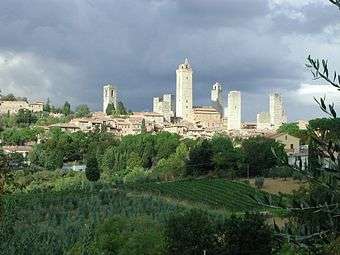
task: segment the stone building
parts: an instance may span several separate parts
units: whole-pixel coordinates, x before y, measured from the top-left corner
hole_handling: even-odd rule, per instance
[[[106,113],[107,106],[110,104],[113,104],[116,109],[117,105],[117,89],[112,86],[111,84],[108,84],[103,87],[103,112]]]
[[[284,148],[287,153],[290,154],[298,153],[300,150],[300,138],[295,137],[291,135],[284,133],[278,133],[276,134],[270,135],[267,137],[273,139],[276,141],[284,145]]]
[[[185,119],[183,120],[187,120],[189,119],[192,112],[193,102],[193,89],[192,84],[193,72],[191,67],[187,58],[186,57],[184,64],[180,64],[177,69],[176,72],[176,117],[179,117]]]
[[[283,105],[283,100],[280,94],[276,93],[272,93],[274,94],[270,94],[269,110],[270,118],[270,122],[271,126],[275,129],[279,128],[282,124],[287,122],[287,118]]]
[[[270,116],[269,112],[262,112],[257,114],[257,129],[261,130],[265,129],[269,129],[271,128],[270,121]]]
[[[8,114],[6,113],[14,114],[19,113],[17,112],[21,109],[25,109],[29,110],[33,112],[42,112],[43,110],[44,103],[39,101],[30,103],[26,101],[0,101],[0,114]]]
[[[223,95],[222,90],[222,85],[217,82],[213,85],[211,92],[211,99],[213,107],[222,115],[220,116],[224,116]]]
[[[228,130],[240,130],[241,128],[241,92],[239,91],[230,91],[228,94],[228,113],[227,117],[228,125]]]
[[[211,107],[194,107],[192,113],[192,115],[190,119],[191,122],[196,125],[205,128],[218,127],[222,127],[222,117],[221,115],[215,108]]]
[[[175,113],[175,105],[174,96],[170,94],[166,94],[161,97],[154,97],[153,100],[153,112],[158,113],[163,115],[166,120],[170,122],[171,118],[174,117]]]

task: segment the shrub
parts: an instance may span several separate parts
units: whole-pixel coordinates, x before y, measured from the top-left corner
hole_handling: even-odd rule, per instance
[[[255,177],[255,185],[258,189],[262,189],[262,188],[264,184],[264,177]]]

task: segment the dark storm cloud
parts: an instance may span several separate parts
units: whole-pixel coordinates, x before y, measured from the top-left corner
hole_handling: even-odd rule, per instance
[[[266,99],[266,93],[274,89],[278,91],[283,90],[296,89],[305,77],[304,62],[304,52],[298,54],[292,50],[289,41],[285,40],[291,31],[298,35],[315,33],[315,37],[322,35],[324,28],[337,22],[336,11],[329,6],[318,3],[311,3],[297,9],[276,4],[273,8],[267,0],[140,0],[117,0],[113,1],[101,0],[1,0],[0,5],[0,58],[9,58],[12,65],[7,65],[0,74],[0,86],[3,90],[28,93],[33,97],[49,97],[59,104],[66,99],[75,105],[81,103],[87,103],[94,109],[100,109],[101,101],[101,88],[104,83],[108,82],[118,85],[120,97],[134,110],[144,110],[151,109],[152,97],[164,93],[175,92],[175,68],[188,56],[194,69],[195,104],[209,104],[209,86],[216,81],[222,82],[227,89],[240,89],[254,105]],[[256,107],[249,107],[246,113],[246,119],[254,119]],[[258,109],[263,110],[268,106],[266,101]],[[22,68],[23,64],[16,59],[21,59],[29,68]],[[300,17],[302,12],[303,19],[296,21],[296,16]],[[40,70],[44,74],[39,77]]]

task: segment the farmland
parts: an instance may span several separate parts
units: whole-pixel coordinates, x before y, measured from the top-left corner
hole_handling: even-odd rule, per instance
[[[196,180],[186,180],[171,182],[164,182],[160,183],[154,182],[150,183],[136,184],[129,187],[135,190],[152,193],[157,195],[174,198],[179,201],[184,200],[194,203],[203,204],[216,209],[223,209],[229,212],[261,211],[266,209],[258,204],[251,196],[255,196],[263,199],[265,193],[254,188],[244,183],[236,181],[230,181],[222,179],[198,179]]]
[[[172,214],[186,211],[191,208],[181,202],[188,201],[208,210],[213,217],[217,209],[223,209],[222,219],[231,213],[264,210],[249,196],[256,194],[263,197],[263,193],[243,183],[234,181],[228,181],[221,179],[198,179],[159,183],[154,182],[124,186],[117,190],[112,187],[99,190],[87,191],[72,191],[33,193],[15,195],[7,195],[4,200],[4,208],[5,216],[3,222],[0,226],[0,238],[8,241],[0,243],[0,253],[5,250],[7,254],[13,254],[20,251],[24,254],[34,252],[34,254],[52,254],[65,253],[79,243],[84,244],[88,240],[93,238],[95,226],[106,218],[115,215],[131,218],[146,216],[158,222],[162,223]],[[167,197],[174,198],[170,201],[163,199]],[[135,191],[142,191],[137,196]]]

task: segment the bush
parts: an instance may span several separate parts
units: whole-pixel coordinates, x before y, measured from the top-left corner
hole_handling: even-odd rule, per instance
[[[147,218],[130,219],[122,217],[114,217],[107,220],[102,224],[98,226],[96,231],[95,240],[90,246],[91,254],[109,254],[132,255],[141,255],[146,254],[161,255],[165,253],[166,249],[166,244],[164,236],[159,225],[153,221]]]
[[[202,211],[196,210],[192,210],[182,215],[174,215],[170,217],[166,224],[165,229],[166,234],[169,241],[170,254],[202,254],[205,249],[208,253],[214,249],[214,229],[213,222],[209,218],[207,213]]]
[[[146,180],[147,180],[148,176],[149,176],[149,172],[144,169],[141,167],[137,167],[132,170],[128,172],[129,173],[125,175],[124,180],[125,183],[142,182]]]
[[[258,189],[262,189],[262,188],[264,184],[264,177],[255,177],[255,185]]]
[[[294,173],[294,171],[290,168],[286,166],[283,166],[279,167],[275,167],[270,169],[268,173],[267,177],[276,178],[285,178],[292,177]]]

